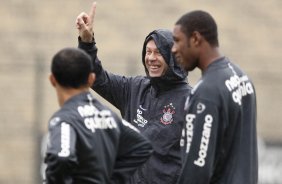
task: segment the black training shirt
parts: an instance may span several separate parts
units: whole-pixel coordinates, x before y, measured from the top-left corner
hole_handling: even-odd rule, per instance
[[[132,175],[134,171],[146,161],[151,154],[152,150],[151,144],[131,125],[127,122],[120,119],[117,115],[97,101],[90,92],[84,92],[73,97],[66,101],[62,108],[53,115],[49,123],[49,138],[45,162],[47,164],[46,175],[46,184],[103,184],[118,183],[122,184]]]
[[[258,178],[258,161],[257,144],[256,121],[256,98],[255,89],[249,77],[244,73],[235,65],[229,62],[227,58],[223,57],[210,64],[200,80],[195,86],[191,93],[191,95],[187,100],[185,118],[185,123],[182,134],[181,145],[186,156],[184,162],[182,173],[180,177],[179,184],[257,184]]]

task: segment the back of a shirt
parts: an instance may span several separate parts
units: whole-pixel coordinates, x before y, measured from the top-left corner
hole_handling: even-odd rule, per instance
[[[47,183],[77,183],[81,184],[86,183],[124,183],[127,178],[150,156],[152,149],[150,143],[141,135],[137,131],[130,127],[129,123],[123,121],[115,114],[92,97],[91,93],[83,93],[73,97],[65,103],[63,107],[51,118],[49,125],[49,142],[45,161],[47,165],[46,176]]]

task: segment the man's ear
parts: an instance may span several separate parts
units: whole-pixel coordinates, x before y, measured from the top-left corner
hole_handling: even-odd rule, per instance
[[[50,74],[49,77],[50,82],[54,88],[55,86],[56,88],[57,82],[53,74]]]
[[[96,77],[95,73],[90,73],[88,77],[88,82],[90,88],[94,83],[96,78]]]
[[[193,45],[199,46],[201,44],[202,40],[202,36],[198,31],[194,31],[192,34],[191,38],[192,40]]]

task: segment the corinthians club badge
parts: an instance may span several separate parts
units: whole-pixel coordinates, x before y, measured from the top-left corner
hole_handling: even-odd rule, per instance
[[[163,115],[160,120],[161,122],[162,123],[166,125],[171,124],[173,121],[173,115],[175,112],[175,108],[171,102],[169,105],[164,106],[163,113]]]

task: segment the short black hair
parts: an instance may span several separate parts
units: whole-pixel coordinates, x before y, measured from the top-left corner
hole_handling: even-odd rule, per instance
[[[215,21],[212,16],[208,13],[204,11],[200,10],[196,10],[187,13],[182,16],[176,23],[176,25],[180,25],[182,30],[188,38],[189,38],[194,31],[196,31],[200,33],[210,45],[215,46],[219,46],[218,37],[217,25]]]
[[[91,58],[86,52],[80,49],[76,48],[65,48],[57,52],[53,57],[51,67],[51,71],[57,81],[61,86],[69,88],[78,88],[82,86],[87,85],[89,75],[92,71]]]

